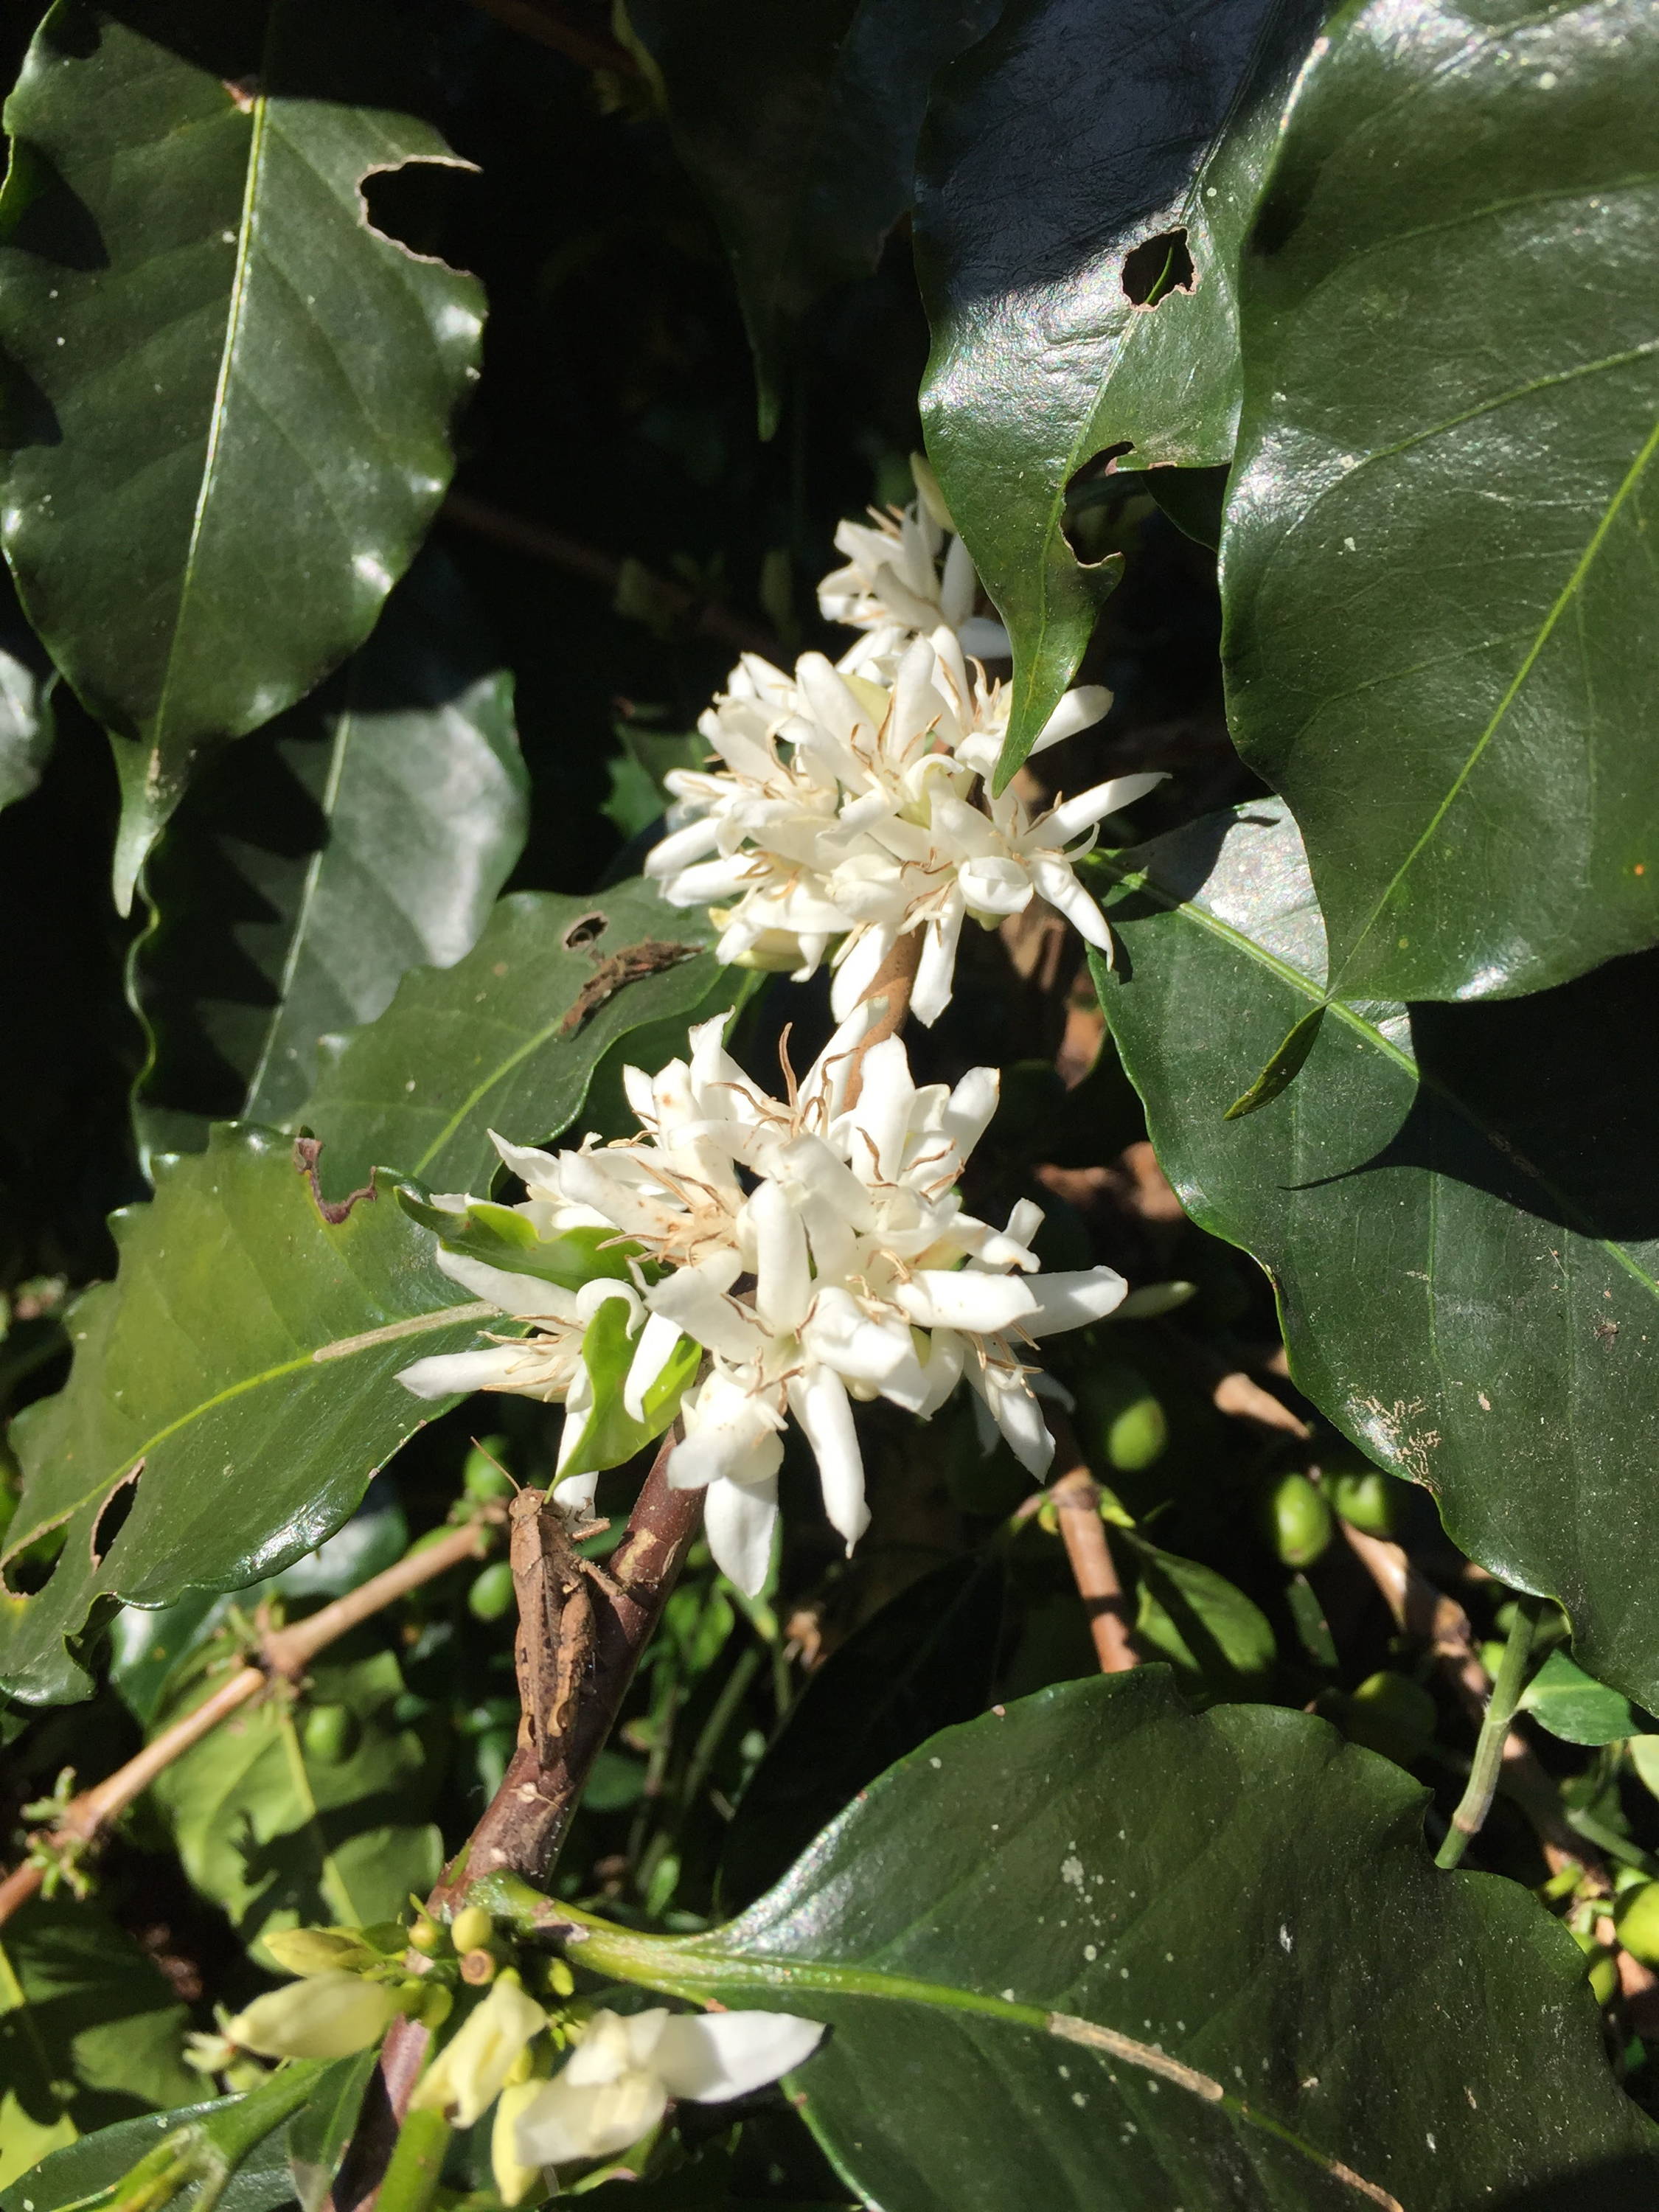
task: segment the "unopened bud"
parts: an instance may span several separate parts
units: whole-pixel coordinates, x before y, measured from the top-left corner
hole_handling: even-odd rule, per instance
[[[546,2014],[526,1994],[515,1974],[501,1974],[416,2086],[410,2108],[444,2112],[458,2129],[473,2125],[501,2090],[521,2051],[547,2024]]]
[[[457,1952],[465,1954],[488,1945],[494,1930],[494,1923],[490,1915],[477,1905],[467,1905],[455,1914],[451,1923],[451,1936]]]
[[[445,1947],[446,1939],[444,1932],[438,1923],[424,1914],[418,1917],[410,1929],[408,1940],[410,1947],[425,1955],[434,1956]]]
[[[240,2047],[265,2057],[336,2059],[351,2056],[377,2043],[399,2008],[393,1991],[344,1970],[319,1972],[258,1997],[226,2025],[226,2036]]]
[[[549,1988],[555,1994],[562,1997],[568,1997],[574,1994],[575,1984],[574,1974],[568,1962],[562,1958],[554,1958],[549,1962],[546,1978]]]
[[[539,2080],[527,2078],[504,2087],[497,2105],[491,2135],[491,2167],[496,2191],[503,2206],[510,2209],[521,2203],[541,2179],[541,2168],[521,2164],[517,2156],[516,2128],[520,2113],[544,2086]]]
[[[293,1928],[268,1933],[264,1939],[264,1948],[283,1972],[307,1978],[339,1970],[358,1970],[374,1962],[375,1954],[354,1930]]]

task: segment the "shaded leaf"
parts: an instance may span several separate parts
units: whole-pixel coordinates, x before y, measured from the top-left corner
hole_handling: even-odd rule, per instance
[[[1125,1531],[1122,1537],[1134,1550],[1139,1588],[1135,1630],[1137,1638],[1194,1677],[1203,1692],[1212,1697],[1249,1695],[1272,1669],[1277,1653],[1272,1626],[1255,1602],[1224,1577],[1202,1563],[1165,1553]]]
[[[515,1142],[533,1143],[566,1129],[578,1114],[599,1060],[629,1031],[666,1022],[683,1055],[685,1024],[729,1007],[744,984],[744,971],[720,970],[707,949],[713,934],[704,915],[670,908],[638,878],[584,899],[521,892],[500,902],[472,952],[452,969],[410,972],[379,1021],[343,1040],[325,1042],[318,1084],[301,1117],[325,1140],[322,1171],[331,1192],[343,1192],[386,1163],[439,1190],[485,1192],[499,1164],[487,1133],[492,1127]]]
[[[1355,12],[1301,82],[1243,268],[1243,323],[1249,382],[1223,550],[1231,723],[1246,758],[1289,802],[1302,829],[1333,946],[1334,987],[1348,997],[1465,999],[1535,991],[1659,939],[1659,781],[1653,769],[1659,663],[1654,565],[1659,363],[1641,269],[1659,252],[1652,123],[1659,82],[1659,22],[1636,0],[1536,10],[1508,0],[1472,14],[1426,0],[1406,12],[1382,0]]]
[[[1012,0],[994,33],[943,75],[930,111],[917,212],[917,259],[934,341],[922,402],[929,451],[955,520],[1014,642],[1012,711],[999,778],[1024,759],[1074,672],[1121,561],[1081,563],[1065,537],[1066,496],[1073,478],[1092,465],[1143,469],[1222,464],[1231,459],[1241,387],[1234,274],[1238,247],[1265,167],[1285,94],[1325,10],[1318,0],[1130,0],[1105,12],[1092,0]]]
[[[1559,1650],[1550,1652],[1520,1697],[1519,1707],[1551,1734],[1571,1743],[1598,1746],[1637,1735],[1646,1726],[1644,1717],[1617,1692],[1597,1681]]]
[[[1559,1596],[1587,1668],[1650,1707],[1659,1703],[1659,1510],[1648,1469],[1659,1446],[1659,1183],[1645,1131],[1659,1073],[1650,1012],[1659,955],[1636,956],[1526,1002],[1331,1007],[1298,1081],[1283,1099],[1244,1120],[1224,1120],[1242,1066],[1259,1065],[1324,989],[1323,934],[1298,837],[1281,804],[1267,800],[1200,822],[1136,851],[1086,864],[1097,884],[1122,884],[1108,911],[1126,956],[1115,976],[1097,971],[1102,1003],[1129,1073],[1144,1097],[1158,1157],[1194,1220],[1254,1254],[1275,1280],[1294,1380],[1374,1462],[1431,1488],[1458,1544],[1510,1586]]]
[[[235,1729],[220,1728],[166,1769],[151,1789],[190,1881],[223,1909],[240,1938],[269,1970],[275,1965],[259,1946],[270,1931],[299,1924],[362,1926],[393,1919],[404,1911],[410,1891],[424,1894],[436,1877],[441,1857],[440,1832],[428,1820],[443,1763],[410,1728],[398,1726],[392,1711],[404,1686],[395,1654],[386,1650],[356,1659],[321,1658],[308,1671],[307,1705],[340,1706],[350,1718],[344,1755],[329,1759],[317,1756],[290,1702],[278,1695],[245,1709]],[[217,1686],[219,1677],[205,1677],[156,1717],[155,1731],[179,1718]]]
[[[125,799],[115,882],[124,911],[137,868],[206,743],[244,734],[301,697],[364,639],[429,521],[452,469],[448,426],[475,367],[483,299],[478,283],[372,229],[360,188],[371,173],[454,158],[431,126],[400,106],[398,17],[372,4],[334,10],[282,0],[226,9],[208,0],[58,0],[36,38],[4,113],[14,158],[0,205],[0,344],[11,362],[15,427],[3,537],[27,611],[70,682],[113,733]]]
[[[1000,0],[799,0],[787,9],[753,0],[629,0],[628,20],[657,71],[677,151],[708,201],[729,254],[756,362],[763,438],[776,428],[785,350],[802,315],[832,285],[873,270],[884,239],[912,203],[915,147],[933,75],[994,21]]]
[[[373,1473],[428,1417],[394,1377],[413,1358],[471,1344],[479,1319],[433,1263],[431,1240],[400,1212],[386,1188],[336,1225],[319,1215],[287,1141],[267,1132],[219,1127],[206,1154],[159,1166],[156,1199],[114,1218],[122,1263],[117,1280],[84,1293],[67,1319],[76,1358],[64,1390],[27,1409],[13,1430],[26,1476],[5,1558],[60,1528],[64,1547],[42,1589],[0,1599],[0,1676],[15,1694],[46,1702],[85,1694],[85,1676],[69,1650],[100,1596],[162,1605],[190,1589],[235,1588],[276,1571],[313,1549],[351,1514]]]
[[[367,2085],[377,2068],[378,2052],[374,2048],[334,2063],[320,2079],[304,2107],[295,2114],[286,2132],[287,2159],[294,2191],[303,2212],[321,2212],[335,2174],[355,2130]]]
[[[999,1656],[1006,1576],[1000,1553],[951,1561],[910,1584],[853,1633],[814,1671],[744,1791],[721,1856],[719,1891],[727,1909],[747,1903],[777,1880],[817,1833],[882,1771],[940,1728],[978,1714],[989,1697]]]
[[[428,551],[392,599],[371,640],[327,686],[213,763],[194,785],[145,868],[143,889],[154,917],[132,955],[131,995],[150,1032],[150,1058],[137,1096],[139,1127],[149,1151],[201,1149],[212,1118],[281,1122],[301,1104],[314,1079],[318,1037],[377,1018],[410,968],[451,965],[471,948],[524,842],[526,781],[512,717],[512,680],[446,560]]]
[[[0,1935],[0,2185],[11,2181],[46,2155],[89,2131],[192,2095],[200,2080],[183,2066],[179,2052],[187,2015],[157,1967],[97,1907],[64,1898],[37,1898],[24,1903]]]
[[[1426,1792],[1310,1716],[1247,1705],[1189,1715],[1161,1668],[1058,1686],[936,1737],[878,1782],[758,1905],[730,1926],[676,1942],[586,1930],[583,1965],[702,2000],[806,2014],[833,2032],[789,2084],[795,2101],[854,2189],[890,2212],[1000,2212],[1021,2204],[1338,2212],[1363,2204],[1449,2212],[1489,2202],[1571,2212],[1589,2202],[1637,2212],[1659,2182],[1659,2133],[1614,2083],[1603,2058],[1599,2014],[1571,1936],[1516,1884],[1433,1869],[1419,1836]]]
[[[9,576],[0,575],[0,809],[28,794],[37,786],[53,740],[54,726],[50,701],[50,664],[22,618]]]

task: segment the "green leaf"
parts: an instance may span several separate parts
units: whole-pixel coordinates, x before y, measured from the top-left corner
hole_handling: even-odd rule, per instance
[[[173,2105],[192,2095],[199,2080],[183,2066],[179,2053],[187,2014],[157,1967],[95,1906],[64,1899],[37,1898],[24,1903],[0,1935],[0,2185],[12,2181],[41,2158],[86,2133],[157,2106]]]
[[[0,342],[13,364],[15,416],[3,538],[27,614],[78,694],[114,734],[124,801],[115,878],[123,911],[139,865],[206,744],[245,734],[301,696],[365,638],[428,524],[452,471],[448,424],[475,372],[483,304],[479,284],[373,229],[361,187],[374,173],[455,159],[434,130],[401,106],[399,18],[373,3],[333,10],[279,0],[226,9],[211,0],[130,0],[118,9],[59,0],[38,33],[4,112],[14,157],[0,205]]]
[[[1165,1172],[1199,1224],[1251,1252],[1273,1278],[1296,1382],[1377,1464],[1431,1489],[1457,1543],[1510,1586],[1559,1596],[1586,1668],[1649,1707],[1659,1705],[1659,1501],[1647,1472],[1659,1448],[1659,1182],[1644,1132],[1659,1075],[1650,1014],[1659,956],[1637,956],[1525,1002],[1330,1007],[1301,1078],[1285,1098],[1243,1121],[1223,1118],[1243,1065],[1260,1064],[1324,990],[1323,934],[1298,836],[1279,802],[1261,801],[1085,867],[1099,889],[1122,884],[1108,915],[1125,953],[1115,976],[1097,969],[1097,987]]]
[[[85,1674],[69,1650],[100,1598],[163,1605],[191,1588],[234,1588],[277,1571],[316,1547],[353,1511],[372,1474],[428,1416],[394,1378],[414,1358],[470,1345],[483,1316],[433,1265],[431,1240],[400,1212],[386,1185],[337,1224],[320,1216],[286,1140],[263,1131],[218,1127],[205,1154],[158,1166],[156,1199],[114,1218],[121,1264],[117,1281],[87,1291],[68,1316],[75,1361],[65,1389],[26,1410],[13,1431],[26,1476],[4,1558],[61,1528],[64,1547],[46,1584],[32,1595],[0,1594],[0,1680],[32,1702],[85,1695]]]
[[[629,1307],[623,1300],[607,1296],[584,1332],[581,1348],[583,1361],[593,1384],[593,1407],[568,1456],[560,1463],[561,1477],[571,1477],[623,1465],[665,1431],[676,1415],[683,1395],[695,1379],[703,1359],[702,1347],[689,1337],[680,1339],[653,1383],[641,1395],[644,1420],[635,1420],[623,1404],[623,1389],[637,1344],[629,1333]]]
[[[439,1205],[434,1199],[405,1183],[398,1188],[398,1200],[410,1217],[436,1233],[446,1249],[482,1261],[505,1272],[521,1273],[574,1291],[594,1279],[631,1281],[629,1259],[642,1257],[643,1248],[622,1239],[605,1227],[579,1228],[542,1237],[528,1218],[514,1207],[489,1200],[471,1200],[464,1207]]]
[[[1272,1625],[1254,1601],[1221,1575],[1203,1564],[1161,1551],[1124,1531],[1135,1555],[1139,1583],[1136,1635],[1195,1679],[1200,1694],[1211,1698],[1247,1696],[1260,1690],[1277,1656]]]
[[[441,1191],[487,1190],[499,1164],[487,1133],[492,1127],[516,1143],[534,1143],[566,1129],[580,1112],[594,1071],[612,1044],[644,1025],[668,1022],[683,1057],[685,1025],[728,1008],[744,984],[744,971],[720,970],[707,949],[713,934],[703,915],[672,910],[638,878],[584,899],[522,892],[500,902],[473,951],[451,969],[412,970],[378,1021],[342,1041],[325,1041],[319,1083],[301,1118],[325,1140],[323,1170],[331,1190],[343,1191],[386,1162]]]
[[[678,155],[708,200],[731,260],[756,364],[763,438],[776,428],[787,347],[802,316],[832,285],[873,270],[886,236],[912,204],[915,145],[933,75],[994,21],[998,0],[802,0],[781,9],[767,0],[629,0],[628,21],[654,68]]]
[[[698,2000],[790,2012],[827,2022],[832,2033],[787,2087],[848,2183],[885,2212],[996,2212],[1034,2203],[1150,2212],[1232,2206],[1316,2212],[1374,2205],[1442,2212],[1499,2202],[1541,2212],[1646,2205],[1659,2181],[1659,2133],[1613,2081],[1577,1946],[1518,1884],[1432,1869],[1419,1835],[1426,1794],[1395,1768],[1303,1713],[1241,1705],[1193,1717],[1157,1668],[1057,1686],[936,1737],[871,1787],[769,1896],[729,1927],[676,1942],[585,1928],[582,1965]]]
[[[1597,1681],[1559,1650],[1549,1654],[1521,1696],[1518,1705],[1553,1735],[1576,1744],[1598,1746],[1638,1735],[1647,1724],[1644,1717],[1624,1696]]]
[[[52,2154],[0,2195],[0,2212],[79,2212],[88,2199],[106,2192],[173,2131],[231,2108],[244,2100],[230,2098],[117,2123]],[[280,2134],[272,2134],[247,2156],[219,2197],[216,2212],[270,2212],[293,2201],[295,2193]]]
[[[647,830],[662,817],[671,801],[662,781],[666,774],[677,769],[700,769],[710,754],[708,741],[696,733],[656,732],[633,721],[623,721],[615,726],[619,750],[609,760],[610,792],[599,811],[627,840]]]
[[[163,1771],[150,1791],[191,1882],[224,1910],[240,1938],[269,1969],[275,1965],[260,1947],[269,1933],[295,1925],[362,1926],[398,1917],[412,1891],[424,1895],[440,1871],[442,1839],[428,1819],[443,1767],[432,1746],[393,1717],[404,1686],[395,1654],[383,1650],[360,1658],[319,1660],[308,1670],[307,1704],[342,1706],[351,1719],[345,1755],[331,1759],[315,1755],[291,1702],[276,1696],[246,1709],[235,1730],[220,1728]],[[177,1720],[218,1686],[218,1679],[198,1679],[190,1693],[158,1713],[155,1732]]]
[[[392,599],[371,640],[325,688],[217,760],[198,779],[145,867],[143,888],[154,917],[133,952],[131,993],[150,1034],[150,1060],[138,1086],[137,1118],[147,1151],[202,1149],[211,1118],[281,1122],[301,1103],[314,1079],[318,1037],[376,1018],[411,967],[452,965],[474,945],[525,838],[526,785],[512,715],[512,682],[447,560],[428,551]]]
[[[910,1584],[861,1626],[816,1668],[744,1791],[721,1855],[719,1892],[726,1908],[750,1902],[781,1876],[815,1836],[882,1771],[942,1727],[978,1714],[989,1697],[999,1656],[1006,1579],[1003,1559],[997,1553],[951,1560]]]
[[[1659,253],[1651,118],[1659,86],[1659,23],[1635,0],[1540,10],[1508,0],[1472,14],[1426,0],[1407,11],[1378,0],[1353,13],[1301,82],[1244,264],[1243,310],[1249,386],[1223,550],[1231,723],[1247,760],[1296,812],[1331,936],[1334,987],[1346,997],[1460,1000],[1533,992],[1659,939],[1658,635],[1651,550],[1659,433],[1659,357],[1637,269]]]
[[[378,2065],[379,2051],[373,2048],[335,2063],[321,2078],[304,2107],[294,2118],[286,2133],[287,2158],[295,2191],[303,2212],[321,2212],[337,2171],[355,2132],[366,2088]]]
[[[1066,492],[1074,476],[1108,456],[1130,469],[1224,464],[1231,457],[1241,386],[1235,295],[1236,260],[1290,81],[1324,12],[1320,0],[1133,1],[1103,12],[1095,0],[1012,0],[993,34],[945,71],[931,106],[917,215],[917,258],[933,338],[922,404],[929,451],[953,517],[1014,642],[1012,710],[998,783],[1023,761],[1073,677],[1122,562],[1079,562],[1065,534]]]
[[[50,702],[49,666],[35,638],[22,618],[9,576],[0,574],[0,809],[27,795],[38,784],[54,738],[54,722]]]

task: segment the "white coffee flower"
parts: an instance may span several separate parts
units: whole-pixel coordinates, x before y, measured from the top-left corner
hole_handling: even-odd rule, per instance
[[[473,2126],[501,2091],[520,2053],[548,2024],[548,2015],[524,1990],[517,1975],[509,1971],[499,1973],[481,2001],[420,2078],[410,2100],[412,2107],[444,2112],[459,2129]]]
[[[330,1969],[258,1996],[243,2010],[225,2023],[224,2036],[240,2048],[270,2057],[336,2059],[351,2056],[378,2043],[400,2007],[391,1989],[342,1969]]]
[[[658,2008],[625,2017],[601,2008],[590,2016],[578,2047],[558,2075],[525,2100],[515,2118],[516,2157],[520,2167],[544,2167],[608,2156],[638,2141],[661,2117],[672,2098],[720,2103],[750,2093],[805,2062],[824,2033],[823,2024],[788,2014],[759,2011],[726,2011],[702,2016],[674,2014]]]
[[[959,538],[921,497],[907,508],[871,511],[869,522],[842,521],[833,540],[846,564],[823,579],[817,594],[823,618],[866,633],[848,661],[859,672],[879,673],[884,660],[915,635],[947,627],[959,638],[963,651],[982,659],[1006,658],[1012,647],[1001,623],[974,614],[979,585],[971,559]]]

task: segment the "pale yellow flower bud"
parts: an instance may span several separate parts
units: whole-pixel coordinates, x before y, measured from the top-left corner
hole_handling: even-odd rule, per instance
[[[526,1995],[516,1974],[508,1971],[498,1976],[485,1996],[422,2077],[411,2100],[412,2107],[443,2112],[459,2129],[473,2125],[501,2090],[521,2051],[547,2024],[547,2014]]]
[[[376,1954],[355,1932],[343,1929],[295,1928],[268,1933],[264,1939],[264,1948],[282,1971],[298,1976],[312,1977],[334,1970],[357,1970],[374,1962]]]
[[[491,2133],[491,2164],[495,2189],[505,2208],[518,2206],[539,2182],[542,2168],[520,2163],[517,2155],[515,2134],[518,2120],[526,2106],[536,2097],[544,2084],[534,2078],[508,2085],[501,2094]]]
[[[377,2043],[400,2007],[392,1990],[345,1971],[335,1969],[319,1972],[259,1997],[226,2025],[227,2036],[240,2047],[267,2057],[335,2059],[350,2056]]]

